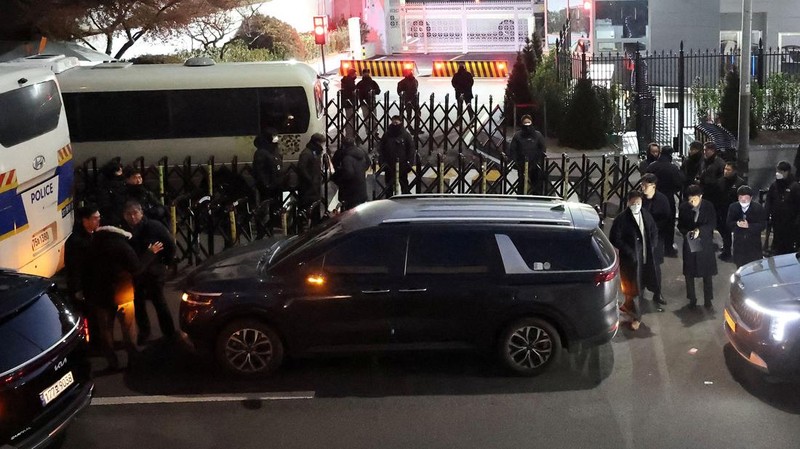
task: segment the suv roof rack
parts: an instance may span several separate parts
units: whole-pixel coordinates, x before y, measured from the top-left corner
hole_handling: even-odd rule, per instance
[[[514,195],[492,194],[477,194],[439,193],[426,193],[424,194],[405,194],[392,196],[392,199],[433,199],[446,198],[450,199],[454,198],[463,199],[494,199],[517,200],[522,200],[553,201],[564,202],[562,198],[554,196],[526,195]]]

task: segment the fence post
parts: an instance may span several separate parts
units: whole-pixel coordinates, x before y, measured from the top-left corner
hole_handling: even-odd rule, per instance
[[[281,210],[281,225],[284,235],[288,235],[288,212],[285,208]]]
[[[450,106],[449,101],[450,95],[449,93],[445,94],[444,125],[444,133],[445,138],[443,140],[444,148],[443,150],[444,154],[447,154],[449,147],[449,138],[445,137],[449,135],[450,127],[450,116],[449,118]],[[433,140],[433,129],[431,129],[429,139]],[[431,113],[431,120],[433,116]],[[457,115],[459,112],[457,110]]]
[[[566,153],[562,153],[562,164],[561,162],[562,168],[562,199],[566,201],[568,196],[569,191],[568,184],[568,175],[569,165],[570,159]]]
[[[610,169],[609,158],[608,154],[604,154],[603,157],[602,169],[603,173],[602,194],[602,208],[604,216],[607,216],[607,207],[610,196],[611,184],[611,176]]]
[[[765,61],[764,54],[763,39],[759,39],[759,43],[757,53],[757,81],[760,88],[764,88],[764,83]]]
[[[484,194],[487,192],[487,164],[484,157],[481,153],[479,156],[481,164],[481,193]]]
[[[167,158],[165,157],[159,161],[158,168],[159,193],[159,196],[162,204],[166,204],[165,176],[166,166],[167,162]]]
[[[685,117],[685,62],[684,43],[682,40],[680,44],[678,63],[678,119],[677,123],[678,129],[678,135],[676,140],[674,143],[674,148],[679,154],[683,154],[683,132],[685,125],[684,121]]]
[[[588,75],[588,71],[585,46],[583,46],[581,56],[581,79],[587,79]]]
[[[177,207],[173,201],[170,206],[170,214],[171,216],[170,221],[170,225],[173,241],[177,241]]]
[[[207,167],[208,185],[208,192],[207,192],[209,196],[213,196],[213,172],[215,160],[214,162],[214,156],[210,156]]]
[[[522,195],[526,195],[528,194],[529,184],[529,175],[528,177],[529,169],[529,165],[530,163],[527,158],[526,158],[523,165],[524,169],[523,176],[522,174],[523,180],[522,178],[523,186]],[[546,169],[545,171],[545,176],[546,174]]]
[[[444,163],[442,153],[437,153],[438,175],[438,193],[444,193]]]
[[[415,151],[414,156],[415,154],[415,158],[416,170],[414,180],[415,190],[417,194],[421,193],[421,187],[420,189],[421,182],[422,166],[421,159],[419,153]]]
[[[434,95],[433,92],[430,96],[429,109],[428,132],[428,136],[429,156],[433,154],[434,146],[434,137],[433,139],[434,131],[434,110],[435,106],[434,101]],[[447,101],[447,94],[444,100]],[[445,113],[449,112],[445,108]]]
[[[234,246],[237,240],[237,224],[236,219],[235,206],[230,208],[229,213],[229,217],[231,237],[230,241],[228,246]]]
[[[400,180],[401,173],[400,168],[400,161],[398,157],[394,163],[394,168],[395,174],[394,179],[394,183],[392,187],[392,191],[390,197],[401,193]]]

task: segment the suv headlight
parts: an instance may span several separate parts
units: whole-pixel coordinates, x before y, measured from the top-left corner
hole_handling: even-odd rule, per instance
[[[210,304],[214,299],[222,295],[222,293],[215,293],[197,292],[187,291],[182,294],[181,300],[186,303],[191,305],[198,306],[206,306]]]
[[[786,336],[786,329],[789,324],[800,319],[800,311],[790,311],[770,309],[762,306],[750,299],[745,299],[745,304],[752,309],[770,317],[770,334],[773,340],[777,342],[783,342]]]

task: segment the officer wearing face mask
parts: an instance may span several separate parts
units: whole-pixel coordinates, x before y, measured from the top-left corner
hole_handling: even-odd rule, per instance
[[[255,152],[253,159],[252,171],[259,194],[261,203],[269,201],[262,209],[274,220],[275,215],[282,205],[281,193],[283,188],[282,156],[279,147],[280,137],[275,129],[268,128],[254,139]],[[263,226],[259,227],[257,239],[263,237],[267,231]],[[264,221],[260,219],[258,223]]]
[[[732,230],[733,240],[732,246],[734,262],[738,268],[745,264],[762,258],[761,232],[766,228],[767,216],[763,207],[758,203],[752,203],[752,190],[748,185],[743,185],[737,189],[738,201],[733,203],[729,207],[727,215],[727,228]]]
[[[800,187],[791,174],[791,165],[785,161],[780,161],[776,167],[775,182],[770,186],[766,200],[766,210],[772,224],[773,230],[772,253],[776,255],[785,254],[793,252],[797,238],[798,218],[798,211],[800,211]]]
[[[403,126],[402,119],[398,114],[391,118],[391,122],[388,126],[386,133],[382,137],[380,142],[379,151],[380,160],[382,164],[386,164],[386,184],[387,197],[397,193],[396,184],[399,184],[400,193],[405,194],[410,193],[410,187],[408,177],[411,170],[411,166],[414,162],[416,153],[414,148],[412,136]]]
[[[656,223],[648,211],[642,208],[644,194],[637,189],[628,193],[627,200],[628,207],[615,219],[610,231],[610,241],[618,249],[622,291],[625,301],[619,310],[631,318],[631,329],[635,330],[639,328],[641,320],[641,309],[640,302],[643,291],[646,286],[661,285],[655,259],[655,247],[658,241],[658,233]]]
[[[525,177],[524,165],[527,160],[528,168],[527,178],[529,187],[534,195],[539,195],[543,193],[542,178],[545,166],[546,143],[542,134],[537,130],[533,128],[531,115],[524,115],[521,120],[521,129],[515,133],[509,146],[509,157],[515,162],[518,172],[519,194],[528,194],[524,191]]]

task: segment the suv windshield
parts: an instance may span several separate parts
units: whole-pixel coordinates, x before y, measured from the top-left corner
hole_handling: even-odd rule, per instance
[[[342,234],[343,233],[342,216],[347,214],[340,214],[319,225],[311,229],[305,233],[277,243],[269,248],[265,254],[266,261],[261,268],[262,271],[267,268],[271,271],[276,267],[281,265],[281,262],[293,254],[301,252],[307,248],[315,245],[320,242]]]

